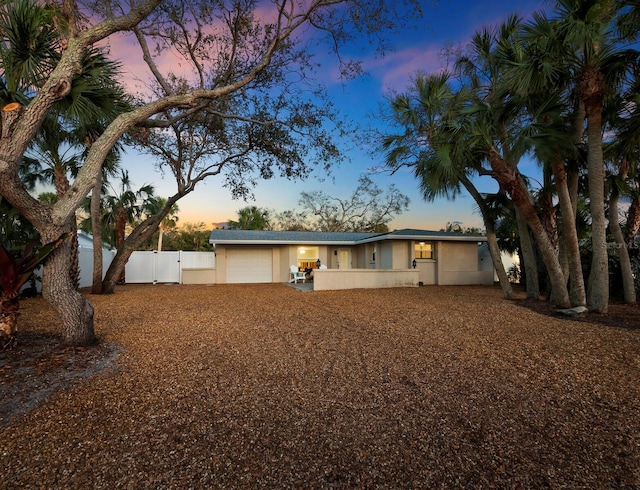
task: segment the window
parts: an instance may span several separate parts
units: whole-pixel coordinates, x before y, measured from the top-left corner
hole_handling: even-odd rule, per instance
[[[297,260],[299,269],[303,270],[310,269],[314,269],[318,267],[317,262],[319,259],[319,247],[308,247],[299,247],[297,250]]]
[[[414,248],[414,254],[416,259],[434,259],[434,244],[431,242],[416,242]]]

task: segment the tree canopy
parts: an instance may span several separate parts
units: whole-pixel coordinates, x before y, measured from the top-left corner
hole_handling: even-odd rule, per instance
[[[427,200],[440,196],[454,198],[464,188],[473,196],[483,216],[488,238],[502,219],[493,204],[502,200],[508,212],[513,212],[527,277],[528,295],[538,298],[537,270],[544,270],[545,293],[557,306],[588,306],[595,311],[606,312],[609,299],[609,280],[612,264],[622,273],[626,301],[635,302],[628,245],[637,236],[636,194],[626,189],[637,189],[638,107],[638,52],[632,44],[637,35],[629,25],[637,27],[638,6],[634,3],[605,0],[557,0],[551,13],[539,12],[526,22],[514,15],[498,26],[478,30],[468,47],[456,55],[451,69],[432,75],[418,74],[410,91],[392,96],[386,116],[398,130],[378,136],[380,149],[393,172],[404,166],[412,168]],[[480,194],[470,180],[490,176],[500,188],[495,197]],[[523,170],[523,159],[536,161],[541,177],[538,190],[531,187],[532,178]],[[589,205],[588,246],[579,232],[581,202]],[[625,229],[619,228],[621,191],[632,202]],[[605,156],[609,144],[618,150]],[[611,253],[610,239],[618,253]]]
[[[102,175],[102,166],[123,136],[160,157],[158,164],[176,180],[176,190],[159,213],[139,224],[122,244],[106,278],[108,293],[134,247],[153,233],[174,204],[204,178],[224,173],[226,183],[239,195],[246,194],[258,178],[267,178],[278,173],[292,178],[305,176],[310,165],[329,165],[339,160],[340,153],[328,133],[329,123],[341,130],[328,101],[322,101],[323,87],[311,78],[315,70],[308,40],[314,38],[336,53],[357,35],[372,35],[371,40],[385,40],[380,34],[394,24],[395,9],[392,3],[373,3],[361,0],[320,0],[309,3],[281,0],[266,2],[235,0],[227,2],[141,0],[130,2],[65,2],[43,4],[30,0],[11,0],[0,4],[0,62],[3,67],[6,99],[15,103],[3,106],[0,145],[0,194],[34,225],[45,241],[52,241],[69,230],[71,218]],[[83,62],[97,45],[105,46],[121,33],[132,39],[148,78],[142,81],[150,89],[135,99],[88,141],[81,167],[65,193],[53,204],[40,203],[23,185],[18,170],[27,147],[56,108],[82,82]],[[76,293],[60,271],[68,269],[69,245],[64,242],[49,258],[43,281],[43,293],[62,318],[64,339],[74,345],[94,342],[93,308],[87,299]],[[361,66],[340,55],[335,58],[343,76],[359,75]],[[162,61],[168,55],[182,69],[178,72]],[[213,155],[205,148],[216,148]]]

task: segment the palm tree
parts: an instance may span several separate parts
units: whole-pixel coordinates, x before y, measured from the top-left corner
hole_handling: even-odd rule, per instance
[[[120,71],[120,64],[107,59],[103,51],[95,48],[84,55],[82,62],[82,73],[73,81],[71,93],[59,104],[64,118],[70,121],[73,126],[72,136],[77,143],[84,144],[83,158],[87,155],[92,145],[104,130],[117,116],[130,108],[130,101],[116,81]],[[97,174],[93,189],[90,212],[92,219],[91,231],[93,243],[93,269],[92,294],[102,294],[102,253],[101,196],[104,188],[103,184],[111,176],[115,176],[119,167],[119,156],[122,150],[122,145],[118,143],[113,147],[104,161],[101,170]]]
[[[60,57],[60,40],[59,33],[55,28],[51,9],[44,8],[35,2],[27,0],[19,0],[11,3],[11,7],[0,11],[0,21],[4,42],[0,44],[0,55],[2,62],[0,69],[0,98],[3,106],[11,102],[18,102],[25,105],[28,101],[30,89],[41,86],[48,74],[52,71]]]
[[[162,219],[158,227],[158,233],[157,250],[162,251],[163,234],[168,231],[176,228],[179,219],[178,215],[179,209],[178,205],[174,204],[170,209],[166,216]],[[146,212],[149,214],[156,214],[166,206],[168,199],[161,197],[157,197],[149,201]]]
[[[124,244],[127,225],[132,225],[136,219],[140,218],[154,198],[154,190],[153,186],[146,184],[134,192],[129,176],[128,171],[122,170],[118,189],[112,189],[113,193],[104,197],[105,205],[103,219],[107,224],[112,234],[113,243],[118,249]],[[125,284],[126,280],[124,267],[117,282],[119,284]]]
[[[508,68],[516,58],[521,21],[515,16],[510,18],[497,29],[481,31],[472,38],[470,55],[459,57],[456,66],[469,90],[468,103],[455,122],[459,130],[467,133],[468,151],[478,154],[489,166],[488,173],[498,182],[501,191],[508,194],[534,237],[546,268],[551,284],[551,299],[557,306],[570,307],[570,300],[565,279],[555,247],[538,215],[534,200],[518,167],[520,160],[533,146],[535,137],[543,130],[538,123],[539,114],[528,112],[529,108],[508,84]],[[525,239],[529,233],[521,233],[520,239]]]
[[[255,206],[248,206],[238,210],[238,221],[230,220],[228,222],[229,229],[254,230],[264,230],[269,228],[269,210],[259,208]]]
[[[546,43],[547,51],[555,60],[554,64],[569,75],[575,97],[583,105],[586,124],[586,136],[588,187],[591,218],[591,238],[593,252],[587,291],[589,307],[597,312],[607,312],[609,298],[608,257],[606,239],[605,190],[605,167],[603,157],[603,110],[608,93],[616,91],[624,80],[625,75],[637,57],[637,53],[631,50],[623,50],[615,35],[614,22],[617,11],[614,0],[556,0],[555,18],[549,20],[542,13],[530,29],[542,38],[553,41]]]
[[[425,200],[432,201],[439,197],[454,199],[465,188],[474,199],[482,215],[492,260],[505,298],[513,298],[513,291],[504,267],[495,232],[495,223],[484,198],[471,181],[470,174],[477,172],[480,167],[479,163],[473,164],[473,156],[465,151],[466,145],[458,138],[465,135],[451,130],[447,116],[458,114],[461,109],[459,94],[454,93],[451,87],[449,74],[443,73],[437,75],[417,77],[410,93],[396,96],[391,102],[392,115],[393,121],[403,129],[402,134],[384,136],[381,146],[385,154],[386,165],[394,172],[405,166],[413,168]]]
[[[56,104],[31,148],[40,154],[39,161],[49,167],[39,177],[54,183],[58,195],[62,196],[69,187],[68,175],[74,176],[81,163],[80,153],[76,153],[63,162],[64,154],[83,146],[90,147],[110,121],[127,106],[122,90],[118,85],[119,64],[107,59],[102,48],[91,48],[82,55],[80,75],[73,79],[70,92]],[[0,99],[5,103],[17,101],[24,105],[28,104],[31,95],[43,82],[59,61],[62,51],[59,24],[55,18],[55,8],[43,7],[27,0],[12,1],[11,8],[0,11],[0,22],[5,41],[0,47],[3,64],[0,79]],[[71,244],[71,256],[70,276],[77,289],[79,278],[77,237],[74,232]],[[102,260],[100,255],[98,266],[95,255],[101,254],[102,246],[98,223],[98,235],[94,234],[94,274],[101,274]],[[23,173],[27,183],[32,185],[38,178],[37,174],[28,174],[38,170],[34,158],[25,158],[27,173]],[[96,188],[100,190],[102,173],[98,172]],[[70,230],[75,231],[76,223],[73,219],[68,222]],[[65,145],[65,152],[60,151],[60,145]]]
[[[628,145],[618,141],[611,145],[607,145],[606,156],[611,170],[607,179],[607,187],[609,191],[608,220],[608,226],[615,243],[622,276],[622,280],[624,301],[629,304],[636,304],[636,299],[635,285],[629,252],[623,231],[620,222],[619,202],[622,195],[629,195],[629,178],[631,174],[634,181],[637,174],[638,150],[627,152]]]
[[[622,154],[627,155],[628,160],[633,163],[630,168],[630,172],[635,178],[628,182],[628,191],[631,202],[627,214],[627,219],[625,235],[625,242],[628,246],[633,243],[640,230],[640,185],[637,179],[640,171],[637,154],[640,143],[640,77],[636,74],[624,98],[624,117],[619,118],[617,144]]]
[[[56,196],[60,198],[66,194],[70,187],[69,176],[76,177],[79,166],[79,155],[74,153],[73,140],[70,133],[64,129],[59,119],[51,117],[45,120],[36,136],[32,141],[24,159],[22,172],[23,180],[30,186],[34,186],[38,182],[46,184],[53,184]],[[79,266],[79,246],[76,232],[77,228],[76,222],[73,218],[69,223],[69,227],[71,234],[71,250],[69,274],[76,290],[79,286],[80,271]]]

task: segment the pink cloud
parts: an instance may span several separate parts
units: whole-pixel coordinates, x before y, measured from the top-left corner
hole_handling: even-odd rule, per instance
[[[367,69],[373,73],[381,80],[382,90],[386,92],[392,90],[402,91],[406,89],[412,78],[418,73],[433,73],[443,70],[443,62],[441,56],[442,46],[431,45],[426,47],[415,46],[402,50],[398,51],[378,60],[374,60],[373,66]]]
[[[405,91],[417,73],[433,73],[443,70],[443,61],[441,55],[442,47],[438,45],[430,45],[426,47],[415,46],[389,53],[384,56],[373,56],[360,60],[363,69],[371,78],[380,85],[380,93],[384,93],[392,90]],[[323,68],[319,74],[326,84],[335,85],[344,82],[340,77],[337,58],[330,55],[318,57],[317,61],[322,64]]]

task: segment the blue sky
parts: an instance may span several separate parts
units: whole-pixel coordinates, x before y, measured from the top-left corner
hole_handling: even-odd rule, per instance
[[[358,56],[369,76],[343,84],[333,77],[323,81],[331,98],[344,115],[361,125],[368,126],[381,124],[375,114],[389,91],[404,91],[417,71],[427,73],[436,72],[443,67],[442,51],[448,45],[464,45],[479,28],[497,25],[514,11],[527,18],[536,10],[548,9],[549,5],[543,1],[521,0],[517,2],[477,0],[422,0],[424,14],[422,18],[407,18],[404,31],[393,38],[394,51],[381,58],[356,48],[349,51]],[[180,223],[204,222],[206,226],[236,218],[237,210],[249,204],[277,210],[299,209],[298,200],[301,192],[321,190],[332,196],[347,198],[355,189],[359,175],[382,163],[382,155],[372,158],[368,148],[359,147],[356,141],[345,141],[349,161],[334,168],[330,179],[322,179],[320,175],[312,175],[307,180],[294,182],[283,179],[262,180],[254,190],[255,201],[233,200],[229,191],[223,187],[221,177],[214,177],[198,185],[195,191],[178,202]],[[482,219],[474,211],[473,200],[465,194],[454,201],[440,200],[429,203],[422,200],[416,181],[406,170],[392,176],[388,174],[372,174],[372,179],[384,190],[392,183],[412,200],[408,211],[390,222],[390,229],[413,228],[438,230],[450,222],[461,222],[463,226],[482,226]],[[165,197],[175,193],[175,182],[152,171],[152,165],[147,157],[129,153],[123,160],[122,165],[129,169],[135,188],[150,182],[156,187],[156,194]],[[476,181],[481,191],[492,192],[497,188],[492,179],[486,178]],[[322,73],[335,73],[335,59],[328,59],[326,68]]]

